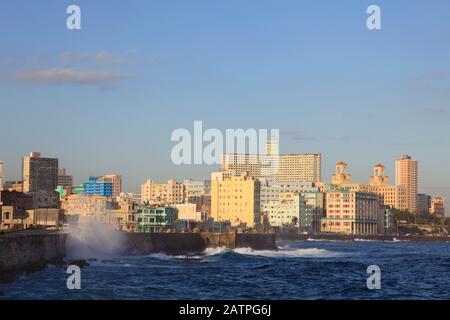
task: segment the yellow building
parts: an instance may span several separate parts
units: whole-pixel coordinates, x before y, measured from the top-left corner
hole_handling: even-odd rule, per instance
[[[150,179],[141,185],[141,201],[144,202],[154,203],[169,204],[177,204],[184,203],[186,197],[185,190],[185,186],[173,179],[168,180],[167,184],[156,183]]]
[[[260,223],[260,181],[244,173],[240,176],[227,177],[220,173],[212,173],[211,184],[211,216],[217,221],[230,221],[233,226],[245,224],[249,227],[254,227]]]

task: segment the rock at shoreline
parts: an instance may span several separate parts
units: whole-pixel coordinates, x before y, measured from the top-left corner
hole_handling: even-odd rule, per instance
[[[86,267],[90,265],[86,260],[82,259],[78,260],[73,260],[68,263],[70,265],[76,265],[81,268],[82,268]]]

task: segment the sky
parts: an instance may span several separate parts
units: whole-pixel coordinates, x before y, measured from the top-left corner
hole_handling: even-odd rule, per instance
[[[4,161],[6,180],[20,179],[21,157],[32,151],[40,151],[43,156],[58,157],[61,165],[80,183],[90,176],[111,173],[123,174],[125,191],[138,191],[140,184],[149,178],[163,181],[169,178],[207,178],[218,166],[196,165],[173,165],[170,156],[174,143],[170,141],[171,132],[180,127],[193,131],[193,120],[202,120],[204,128],[279,128],[281,153],[322,152],[322,178],[329,180],[337,161],[346,161],[355,181],[367,182],[376,163],[384,163],[393,183],[395,178],[394,161],[406,153],[420,161],[419,191],[450,198],[450,2],[446,0],[387,1],[371,0],[324,1],[272,0],[114,1],[47,0],[33,1],[18,0],[2,3],[0,14],[0,125],[0,159]],[[382,29],[369,31],[366,26],[367,6],[375,4],[381,8]],[[81,7],[81,30],[68,30],[66,9],[71,3]]]

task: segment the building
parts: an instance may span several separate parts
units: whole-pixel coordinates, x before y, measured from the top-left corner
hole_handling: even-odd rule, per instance
[[[207,195],[203,195],[191,196],[187,197],[187,203],[191,204],[195,204],[200,212],[204,213],[209,217],[211,213],[211,196],[212,195],[208,194]]]
[[[182,182],[185,188],[186,198],[197,196],[208,195],[210,194],[211,184],[209,180],[200,180],[186,179]]]
[[[260,182],[261,186],[260,195],[260,205],[262,206],[268,203],[266,202],[279,200],[279,199],[283,194],[292,193],[317,192],[319,192],[319,188],[315,186],[315,184],[311,182],[291,181],[279,181],[275,180],[261,179]]]
[[[413,159],[407,155],[403,155],[400,159],[396,160],[396,185],[406,187],[406,202],[407,200],[406,210],[412,213],[417,213],[418,209],[418,196],[417,198],[418,190],[418,161]]]
[[[27,229],[33,226],[36,226],[55,229],[59,227],[60,223],[60,209],[56,208],[44,208],[34,209],[23,211],[19,211],[15,210],[13,206],[0,206],[0,230],[4,230],[13,229],[20,230]]]
[[[4,176],[3,171],[3,161],[0,161],[0,191],[4,190],[3,189],[3,180]]]
[[[66,173],[66,169],[64,168],[59,168],[58,171],[58,180],[57,185],[60,186],[61,186],[66,189],[74,187],[73,186],[73,176]]]
[[[159,206],[140,206],[137,210],[136,218],[137,223],[137,227],[140,232],[163,232],[174,228],[178,217],[177,209],[173,207]]]
[[[20,192],[14,191],[4,190],[0,192],[0,204],[3,205],[8,206],[12,206],[16,211],[19,210],[24,210],[24,211],[28,210],[33,209],[33,196],[31,195]]]
[[[418,199],[418,212],[423,214],[424,213],[430,213],[432,197],[430,195],[424,194],[419,194],[417,195]]]
[[[122,191],[122,176],[120,175],[114,174],[110,174],[108,175],[104,175],[97,178],[97,182],[100,183],[111,183],[112,185],[112,197],[116,197],[119,196]]]
[[[113,194],[113,186],[112,182],[101,182],[99,181],[104,181],[99,179],[99,177],[89,177],[89,181],[84,183],[83,184],[83,193],[86,195],[96,195],[105,196],[103,197],[111,198]]]
[[[186,197],[185,188],[184,184],[180,183],[173,179],[168,180],[166,184],[157,183],[150,179],[148,179],[145,183],[141,185],[141,199],[142,203],[148,203],[171,204],[177,204],[184,203]]]
[[[376,164],[373,170],[373,174],[370,178],[368,183],[356,183],[352,182],[352,178],[346,163],[342,161],[336,164],[336,168],[331,180],[333,185],[344,188],[346,188],[350,191],[355,192],[375,193],[378,197],[380,205],[390,206],[402,210],[406,210],[407,204],[406,187],[402,185],[395,186],[389,184],[389,177],[385,175],[385,166],[381,164]],[[323,188],[326,184],[321,184]]]
[[[59,203],[59,197],[55,190],[58,182],[58,159],[54,158],[44,158],[37,152],[32,152],[29,156],[23,157],[22,169],[23,183],[23,192],[32,194],[35,198],[35,205],[37,208],[44,207],[46,208],[51,207],[57,207]]]
[[[4,184],[4,188],[2,189],[6,190],[19,192],[23,192],[23,185],[22,181],[5,181]]]
[[[216,221],[230,221],[232,226],[238,226],[244,224],[248,227],[255,227],[259,226],[261,221],[260,216],[260,192],[261,186],[259,180],[253,177],[243,174],[237,178],[237,176],[225,177],[223,173],[212,173],[211,186],[211,217]]]
[[[321,153],[291,154],[278,154],[278,144],[272,140],[268,140],[267,145],[266,154],[250,154],[224,153],[220,171],[228,175],[239,176],[244,173],[256,178],[283,181],[293,181],[316,182],[321,181]]]
[[[438,217],[445,217],[445,205],[444,203],[445,201],[443,197],[433,197],[431,201],[430,213]]]
[[[285,226],[298,227],[298,225],[302,215],[305,215],[306,211],[306,205],[304,197],[298,193],[288,193],[286,194],[282,194],[278,200],[270,201],[266,202],[261,208],[261,212],[267,216],[270,226],[275,227],[281,227]]]
[[[207,215],[206,213],[201,211],[200,207],[196,204],[190,203],[186,203],[184,204],[175,204],[174,207],[177,208],[178,212],[178,220],[190,221],[194,221],[199,222],[208,220],[207,219]]]
[[[373,193],[359,192],[354,192],[344,188],[340,188],[333,185],[329,185],[326,191],[326,217],[322,218],[321,231],[324,232],[359,235],[375,235],[384,232],[380,229],[380,223],[384,218],[384,214],[380,207],[377,195]]]
[[[68,195],[62,203],[62,207],[69,223],[72,224],[88,224],[93,222],[105,224],[108,223],[107,204],[107,198],[103,196],[97,195],[83,195],[80,194],[76,195]]]

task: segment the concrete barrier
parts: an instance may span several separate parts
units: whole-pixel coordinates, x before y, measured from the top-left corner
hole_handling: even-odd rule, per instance
[[[52,262],[61,262],[66,253],[66,234],[56,232],[34,231],[26,232],[26,231],[0,235],[0,281],[6,281],[13,280],[19,274],[39,270],[46,267],[46,265]]]

